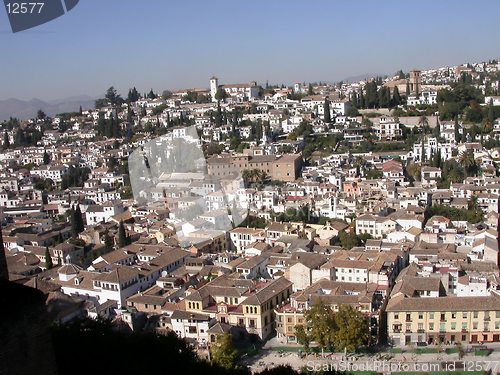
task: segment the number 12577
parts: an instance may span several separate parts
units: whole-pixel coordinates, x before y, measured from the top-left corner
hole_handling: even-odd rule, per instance
[[[44,4],[45,3],[7,3],[6,5],[8,14],[9,13],[13,13],[19,14],[32,13],[36,11],[38,8],[38,13],[40,13]],[[36,7],[38,6],[39,8]]]

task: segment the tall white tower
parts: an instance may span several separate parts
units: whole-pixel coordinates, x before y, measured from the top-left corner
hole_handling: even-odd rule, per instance
[[[215,97],[218,89],[218,78],[215,77],[215,76],[210,79],[210,89],[213,102],[214,101],[216,101]]]

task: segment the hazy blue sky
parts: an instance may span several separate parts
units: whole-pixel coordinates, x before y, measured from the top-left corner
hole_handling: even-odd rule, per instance
[[[426,69],[499,58],[500,39],[498,29],[499,1],[322,1],[234,0],[230,1],[104,0],[81,0],[74,9],[58,19],[28,31],[12,34],[4,8],[0,9],[0,101],[9,98],[51,100],[79,94],[102,95],[112,84],[123,97],[129,88],[135,86],[140,92],[195,87],[209,87],[209,78],[215,74],[221,83],[245,83],[250,81],[291,84],[296,81],[338,81],[347,77],[368,73],[394,74],[397,70]]]

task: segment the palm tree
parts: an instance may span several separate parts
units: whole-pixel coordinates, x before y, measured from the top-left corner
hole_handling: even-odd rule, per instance
[[[479,170],[479,166],[477,162],[474,157],[474,152],[471,148],[471,150],[461,152],[459,156],[459,162],[460,164],[464,170],[467,176],[471,175],[475,175],[477,174]]]
[[[258,180],[261,172],[259,169],[256,168],[251,171],[252,181],[255,182]]]
[[[429,122],[426,116],[424,115],[420,117],[418,125],[423,127],[429,125]]]
[[[450,171],[447,177],[447,180],[451,183],[457,183],[461,181],[462,181],[461,177],[459,174],[458,170],[454,169]]]
[[[252,177],[252,171],[245,169],[242,173],[242,178],[244,179],[245,187],[248,187],[249,183],[249,181]]]
[[[492,126],[491,122],[488,121],[484,123],[482,131],[483,131],[483,134],[487,134],[492,130]]]
[[[268,177],[266,172],[264,170],[260,170],[262,171],[259,171],[259,173],[257,177],[257,180],[260,182],[262,182]]]
[[[366,165],[366,161],[363,156],[359,155],[357,155],[354,160],[353,162],[353,166],[356,167],[357,171],[357,174],[363,174],[360,172],[364,171],[365,165]]]

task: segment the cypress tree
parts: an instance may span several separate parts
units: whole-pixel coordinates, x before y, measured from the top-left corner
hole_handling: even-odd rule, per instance
[[[455,123],[454,127],[455,141],[456,143],[460,143],[460,135],[459,130],[458,117],[455,117]]]
[[[80,233],[84,231],[84,225],[83,218],[79,205],[77,205],[77,207],[75,211],[75,215],[77,223],[77,229],[78,233]]]
[[[399,90],[397,86],[394,87],[393,96],[393,101],[395,106],[399,105],[401,102],[401,98],[399,92]]]
[[[118,243],[119,241],[118,247],[121,248],[127,245],[127,241],[126,234],[123,222],[124,221],[120,221],[119,232],[119,238]]]
[[[331,122],[330,107],[328,97],[326,100],[325,98],[324,109],[324,119],[325,123],[329,123]]]
[[[491,98],[490,100],[488,114],[488,120],[492,125],[494,121],[494,116],[493,103]]]
[[[424,163],[425,161],[425,146],[424,139],[422,139],[422,154],[421,163]]]
[[[50,270],[53,266],[52,258],[51,257],[48,246],[47,246],[45,250],[45,264],[46,270]]]
[[[76,218],[75,211],[72,206],[70,213],[71,229],[71,237],[75,240],[78,236],[77,222]]]
[[[63,242],[61,233],[59,231],[55,241],[56,243],[56,245],[61,243]]]
[[[6,130],[5,129],[4,136],[4,142],[3,144],[4,148],[10,148],[10,143],[8,134]]]
[[[368,83],[367,83],[365,87],[366,90],[365,103],[366,108],[375,108],[379,102],[378,97],[377,86],[376,82],[372,81]]]
[[[222,126],[223,118],[220,105],[220,102],[218,102],[218,105],[216,114],[215,119],[216,127],[220,127]]]
[[[113,241],[110,235],[109,236],[109,231],[107,228],[104,233],[104,237],[105,253],[109,253],[113,248]]]
[[[43,157],[43,161],[44,165],[48,165],[50,162],[50,157],[46,151],[44,151]]]
[[[238,123],[238,113],[235,108],[234,110],[233,108],[233,115],[232,128],[231,133],[232,131],[231,137],[237,136],[236,135],[236,127]]]

